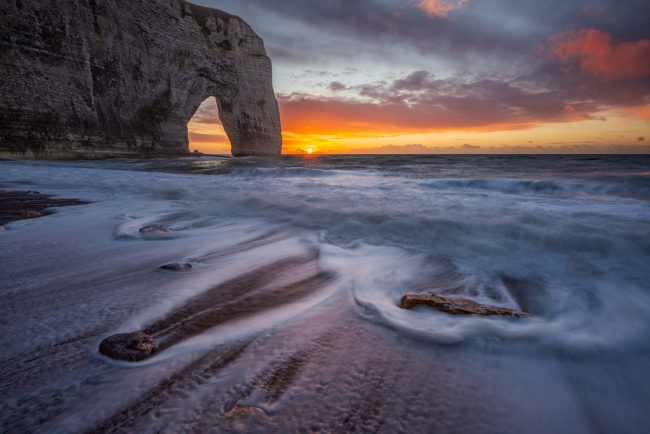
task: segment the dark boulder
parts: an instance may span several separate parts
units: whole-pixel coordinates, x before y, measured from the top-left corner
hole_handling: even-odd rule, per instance
[[[160,269],[171,271],[181,271],[188,270],[192,268],[192,264],[190,263],[180,262],[178,263],[174,263],[166,264],[160,267]]]
[[[131,361],[140,361],[149,358],[158,349],[158,345],[152,336],[146,334],[141,332],[127,333],[113,335],[105,339],[100,343],[99,348],[100,353],[116,360]]]

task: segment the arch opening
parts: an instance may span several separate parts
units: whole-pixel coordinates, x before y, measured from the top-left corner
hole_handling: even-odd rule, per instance
[[[231,154],[231,143],[225,131],[219,115],[219,109],[215,96],[210,96],[201,103],[190,120],[187,125],[188,134],[189,150],[192,152],[196,151],[207,154]]]

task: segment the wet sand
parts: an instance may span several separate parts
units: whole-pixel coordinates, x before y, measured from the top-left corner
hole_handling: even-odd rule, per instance
[[[45,338],[2,360],[5,371],[0,386],[8,398],[0,408],[4,429],[9,431],[154,432],[350,432],[354,431],[423,432],[435,427],[447,431],[498,431],[485,422],[496,416],[504,420],[485,393],[475,366],[466,366],[467,373],[456,375],[463,367],[454,362],[461,348],[439,349],[375,323],[349,297],[349,291],[339,292],[287,321],[278,322],[200,351],[179,349],[194,338],[219,333],[220,327],[265,323],[264,315],[326,291],[328,286],[337,282],[337,276],[321,263],[319,252],[309,248],[300,255],[282,256],[281,244],[287,236],[254,236],[217,252],[196,256],[193,260],[228,256],[224,251],[232,250],[231,259],[246,253],[242,246],[277,249],[274,260],[240,274],[186,299],[142,328],[160,340],[162,346],[150,363],[112,362],[98,355],[97,344],[132,312],[166,297],[155,288],[171,282],[180,285],[199,268],[185,274],[159,270],[154,264],[141,261],[132,270],[106,271],[104,278],[45,282],[40,288],[32,287],[33,299],[13,299],[13,304],[32,304],[32,311],[44,313],[80,303],[92,280],[95,294],[108,292],[113,306],[102,312],[101,326],[88,327],[84,321],[67,321],[64,317],[44,328],[53,327],[60,339]],[[121,296],[123,278],[147,289],[141,298]],[[462,399],[472,417],[460,419],[458,414],[445,415],[445,406],[454,406]],[[50,266],[59,267],[62,258],[52,258]],[[25,336],[36,336],[37,331],[24,331]],[[53,295],[59,303],[46,302]],[[128,241],[116,245],[128,246]]]

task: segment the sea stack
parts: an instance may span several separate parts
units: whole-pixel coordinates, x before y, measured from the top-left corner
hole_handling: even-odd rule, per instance
[[[232,154],[236,156],[273,156],[281,154],[282,142],[279,112],[272,85],[272,68],[261,38],[240,18],[218,10],[197,6],[182,0],[92,0],[79,2],[75,0],[0,0],[3,16],[0,30],[0,155],[43,158],[98,158],[114,156],[168,156],[188,154],[187,124],[200,104],[208,97],[216,97],[222,123],[232,145]]]

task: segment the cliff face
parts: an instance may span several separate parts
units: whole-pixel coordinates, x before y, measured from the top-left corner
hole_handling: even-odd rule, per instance
[[[176,155],[188,152],[187,124],[202,101],[209,96],[216,97],[223,126],[231,142],[233,155],[280,155],[282,143],[279,113],[272,86],[271,63],[265,52],[263,42],[243,20],[221,11],[197,6],[181,0],[0,0],[0,154],[58,158],[122,155]]]

